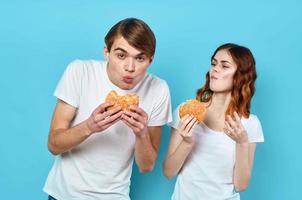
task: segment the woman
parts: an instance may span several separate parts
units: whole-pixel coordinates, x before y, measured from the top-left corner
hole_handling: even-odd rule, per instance
[[[206,82],[204,86],[197,91],[196,99],[202,102],[207,102],[207,106],[203,123],[198,123],[197,119],[192,116],[187,115],[181,119],[179,117],[179,107],[175,110],[173,122],[171,124],[171,136],[170,143],[167,155],[163,165],[164,173],[166,177],[171,178],[178,175],[172,199],[174,200],[201,199],[209,200],[214,199],[240,199],[239,193],[247,188],[249,181],[251,177],[256,143],[264,141],[260,122],[256,116],[250,113],[250,107],[251,99],[254,93],[256,76],[255,61],[252,54],[248,48],[233,44],[224,44],[216,49],[211,59],[211,67],[209,71],[206,75]]]

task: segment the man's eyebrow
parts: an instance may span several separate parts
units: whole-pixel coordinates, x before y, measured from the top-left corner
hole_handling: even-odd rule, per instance
[[[118,47],[114,49],[114,51],[118,51],[119,50],[124,52],[127,53],[127,51],[122,48]]]
[[[120,47],[118,47],[113,50],[115,51],[121,51],[125,53],[128,53],[126,50]],[[136,55],[135,56],[135,57],[147,55],[143,52],[141,52]]]
[[[140,53],[135,56],[142,56],[147,55],[143,52]]]

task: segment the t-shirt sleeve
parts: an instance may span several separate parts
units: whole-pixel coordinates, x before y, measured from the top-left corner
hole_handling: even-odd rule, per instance
[[[75,60],[69,64],[59,82],[55,90],[54,95],[55,96],[59,99],[71,105],[72,106],[77,108],[79,106],[79,102],[81,93],[81,85],[83,73],[83,65],[82,61],[78,60]]]
[[[260,122],[257,116],[253,116],[246,125],[246,130],[248,135],[248,139],[249,143],[257,143],[264,142],[264,139],[262,127]]]
[[[179,113],[179,109],[181,105],[180,105],[174,110],[173,115],[172,119],[173,117],[172,121],[167,125],[173,128],[177,129],[178,124],[180,120]]]
[[[154,108],[151,113],[149,117],[148,124],[148,126],[161,126],[172,121],[171,101],[170,95],[169,88],[166,82],[164,81],[159,85],[160,86],[155,88],[156,91],[160,91],[160,94],[154,95],[154,100],[152,101],[156,103],[155,104]]]

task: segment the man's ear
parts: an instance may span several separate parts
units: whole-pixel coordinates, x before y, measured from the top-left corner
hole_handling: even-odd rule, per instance
[[[150,59],[150,65],[152,63],[154,56],[151,56]]]
[[[109,51],[107,47],[108,46],[104,46],[103,52],[105,60],[108,61],[109,61]]]

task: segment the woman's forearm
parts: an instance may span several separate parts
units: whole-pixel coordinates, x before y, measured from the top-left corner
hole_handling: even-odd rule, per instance
[[[249,160],[249,145],[248,143],[245,143],[241,144],[236,144],[236,159],[234,173],[234,185],[237,192],[239,192],[243,191],[247,188],[251,175],[251,168]]]
[[[164,162],[163,166],[164,170],[164,175],[168,178],[170,179],[177,175],[182,167],[187,157],[191,151],[193,147],[193,144],[185,143],[187,142],[182,141],[176,149],[175,152],[168,156]]]

